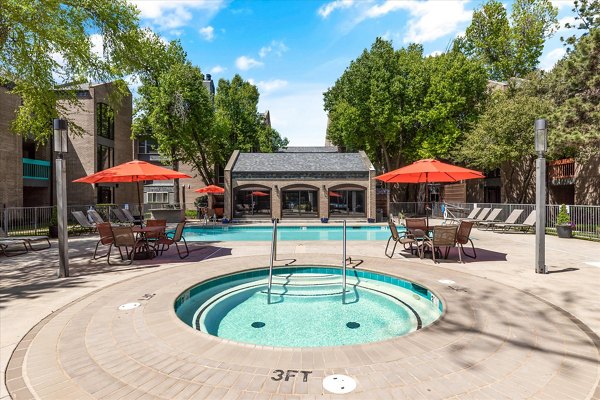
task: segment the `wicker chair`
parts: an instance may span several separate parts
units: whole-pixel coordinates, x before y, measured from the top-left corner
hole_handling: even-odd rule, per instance
[[[446,248],[444,258],[447,258],[450,248],[456,246],[457,229],[458,225],[441,225],[437,226],[434,226],[432,239],[427,236],[423,237],[423,247],[427,247],[431,249],[433,261],[437,262],[435,257],[436,251],[439,251],[442,257],[440,248]],[[459,259],[462,264],[462,256],[459,250]]]
[[[111,228],[114,242],[110,244],[107,259],[108,264],[111,265],[110,256],[112,245],[118,248],[122,260],[126,259],[130,261],[126,265],[130,265],[133,261],[133,255],[141,250],[145,250],[149,253],[149,247],[147,241],[144,239],[136,239],[132,229],[130,226],[115,226]],[[123,257],[121,247],[125,247],[126,257]]]
[[[189,249],[186,241],[183,235],[183,231],[186,223],[185,221],[182,222],[178,223],[175,232],[172,234],[170,233],[160,238],[155,242],[156,246],[157,252],[160,251],[160,255],[162,255],[164,251],[168,250],[171,245],[175,244],[180,260],[189,256]],[[186,254],[182,256],[179,247],[178,243],[181,242],[182,240],[186,250]],[[168,235],[173,235],[169,238]]]

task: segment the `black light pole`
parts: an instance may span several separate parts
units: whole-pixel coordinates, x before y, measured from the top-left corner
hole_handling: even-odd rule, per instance
[[[68,149],[67,121],[60,119],[53,119],[54,139],[54,149],[57,153],[55,162],[56,178],[57,211],[58,227],[59,266],[58,277],[63,278],[69,276],[68,241],[67,209],[66,178],[66,164],[63,153],[67,153]]]
[[[544,119],[539,119],[535,121],[535,149],[538,155],[536,162],[536,245],[535,263],[536,273],[547,274],[547,267],[545,264],[545,228],[546,206],[545,202],[546,192],[546,163],[544,154],[547,149],[547,121]]]

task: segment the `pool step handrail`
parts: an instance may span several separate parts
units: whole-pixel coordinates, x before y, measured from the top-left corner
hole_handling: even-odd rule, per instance
[[[347,264],[346,249],[346,220],[343,220],[343,233],[342,237],[343,247],[342,251],[343,255],[342,268],[342,294],[345,294],[346,288],[346,268]]]
[[[268,287],[268,304],[272,303],[271,302],[271,291],[272,285],[273,265],[276,258],[277,236],[277,220],[276,217],[273,221],[273,226],[272,239],[269,270]]]

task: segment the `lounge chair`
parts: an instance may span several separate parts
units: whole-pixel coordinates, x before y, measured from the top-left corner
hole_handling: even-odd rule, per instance
[[[115,226],[111,228],[114,242],[110,244],[107,259],[108,264],[111,265],[110,258],[112,247],[114,246],[118,248],[122,260],[126,258],[129,262],[126,265],[130,265],[133,261],[135,253],[140,252],[143,250],[148,250],[148,243],[144,238],[136,239],[131,226]],[[127,257],[123,257],[122,250],[124,246]]]
[[[117,208],[116,208],[111,209],[111,210],[113,214],[117,219],[120,224],[132,224],[129,220],[121,210]]]
[[[522,223],[501,223],[494,225],[494,231],[507,232],[512,229],[525,233],[529,232],[531,229],[535,229],[536,219],[536,212],[534,209]]]
[[[81,232],[91,233],[95,231],[96,231],[96,227],[93,223],[92,225],[82,211],[72,211],[72,214],[74,218],[75,218],[79,225],[78,230]]]
[[[466,221],[464,220],[460,222],[457,230],[456,239],[456,243],[459,245],[462,252],[466,256],[475,259],[476,257],[476,253],[474,245],[470,237],[471,230],[474,223],[471,221]],[[473,255],[468,254],[464,249],[463,245],[467,245],[470,241],[473,251]]]
[[[413,252],[413,244],[417,244],[417,241],[411,233],[405,234],[403,237],[399,234],[396,226],[393,221],[389,220],[388,223],[390,230],[391,235],[387,242],[386,247],[384,253],[388,258],[392,258],[396,247],[398,243],[404,244],[403,245],[406,250],[408,244],[410,248],[412,254]],[[391,240],[394,240],[394,245],[392,249],[391,254],[388,254],[388,248]],[[417,250],[421,249],[417,245]]]
[[[180,260],[189,256],[189,249],[186,241],[183,235],[183,231],[186,223],[186,221],[178,223],[174,233],[169,233],[165,236],[158,239],[155,243],[156,248],[160,253],[162,255],[164,251],[168,250],[171,245],[175,244]],[[177,244],[181,241],[183,241],[186,250],[186,254],[183,257]],[[167,236],[172,234],[172,237]]]
[[[476,207],[474,208],[473,208],[467,217],[461,218],[447,218],[446,221],[450,221],[452,223],[459,223],[464,220],[470,221],[471,220],[475,219],[476,215],[480,212],[481,209],[477,207]]]
[[[121,210],[123,214],[127,219],[129,223],[136,225],[142,225],[141,220],[136,220],[134,216],[131,214],[130,210],[123,208]]]
[[[100,224],[105,222],[98,212],[95,210],[90,209],[87,213],[91,218],[96,225]]]
[[[432,239],[425,235],[423,238],[423,253],[425,250],[425,246],[431,249],[433,261],[437,263],[435,255],[436,251],[440,251],[440,257],[442,256],[441,252],[441,248],[446,248],[444,258],[447,258],[449,253],[450,248],[456,246],[457,231],[458,227],[457,225],[439,225],[433,227],[433,232]],[[462,263],[462,256],[460,250],[458,253],[460,262]]]
[[[25,242],[15,241],[0,241],[0,252],[6,256],[9,257],[24,254],[28,252],[27,246],[26,246]],[[16,246],[14,245],[19,245],[24,247],[20,250],[15,249],[13,250],[9,250],[9,248]]]
[[[29,249],[33,251],[37,251],[47,249],[51,247],[51,244],[48,236],[8,236],[4,230],[0,227],[0,239],[4,242],[23,242]],[[48,246],[40,247],[33,247],[33,243],[37,243],[40,242],[45,242]]]
[[[480,224],[486,224],[492,222],[490,223],[501,222],[497,219],[502,210],[501,208],[494,208],[485,219],[478,219],[474,221],[473,222],[479,227]]]
[[[524,210],[520,209],[514,209],[511,213],[506,219],[506,220],[502,222],[496,221],[483,221],[478,223],[478,228],[481,228],[482,226],[486,227],[486,229],[492,228],[497,224],[511,224],[516,222]]]
[[[483,221],[487,217],[491,210],[491,208],[484,208],[478,213],[480,214],[476,214],[476,217],[468,219],[468,218],[463,219],[463,220],[470,221],[475,223],[478,221]]]

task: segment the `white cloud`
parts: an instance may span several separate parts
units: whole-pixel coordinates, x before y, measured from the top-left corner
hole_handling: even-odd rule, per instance
[[[254,59],[250,57],[245,56],[241,56],[236,59],[235,64],[237,68],[243,71],[245,71],[255,67],[259,67],[264,65],[265,64],[261,62]]]
[[[217,65],[210,69],[210,73],[213,74],[218,74],[223,72],[227,70],[228,69],[219,65]]]
[[[214,28],[211,26],[207,26],[199,29],[199,32],[202,37],[207,41],[212,41],[214,38]]]
[[[256,85],[259,89],[261,94],[266,93],[270,93],[282,89],[288,85],[288,81],[279,79],[276,79],[268,81],[260,81],[255,83],[252,80],[252,84]]]
[[[571,8],[573,5],[573,1],[571,0],[551,0],[552,5],[560,10],[564,8]]]
[[[556,31],[558,32],[565,32],[573,30],[577,29],[575,28],[566,28],[564,24],[568,23],[572,26],[576,24],[576,22],[575,17],[569,16],[561,18],[558,22],[560,28]]]
[[[128,0],[137,7],[140,12],[140,17],[147,20],[161,30],[173,30],[187,25],[192,19],[192,10],[203,10],[202,16],[208,20],[226,5],[224,0],[132,0]]]
[[[98,34],[92,34],[91,36],[90,34],[91,49],[92,53],[101,58],[103,58],[104,54],[104,50],[103,39],[102,35]]]
[[[560,47],[554,49],[550,51],[545,55],[540,63],[539,68],[543,70],[548,71],[552,69],[558,60],[559,60],[565,55],[566,51],[565,47]]]
[[[329,3],[323,5],[318,9],[317,13],[323,18],[327,18],[334,10],[339,9],[349,8],[354,4],[354,0],[336,0]]]
[[[279,41],[273,40],[269,45],[262,47],[259,51],[259,56],[262,58],[266,57],[271,52],[276,55],[280,57],[285,52],[289,49],[288,48],[284,43],[283,41]]]
[[[436,50],[432,52],[427,55],[428,56],[434,57],[439,55],[443,54],[443,52],[438,50]]]
[[[323,92],[327,90],[326,85],[319,85],[308,82],[288,83],[287,89],[281,92],[261,93],[259,104],[259,110],[263,112],[269,109],[272,126],[284,137],[288,137],[291,146],[323,146],[325,142],[327,120],[327,116],[323,108]]]

